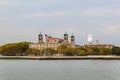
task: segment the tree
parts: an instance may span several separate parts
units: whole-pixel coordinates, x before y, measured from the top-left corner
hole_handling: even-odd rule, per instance
[[[30,56],[37,56],[41,55],[41,53],[39,49],[34,49],[28,48],[30,49],[26,50],[25,55]]]
[[[22,42],[18,43],[14,43],[8,44],[1,46],[1,51],[0,51],[2,55],[9,56],[20,56],[24,55],[24,53],[29,47],[29,43],[27,42]]]
[[[54,49],[52,48],[46,48],[45,52],[46,50],[45,54],[49,56],[57,53],[58,52]]]
[[[65,53],[65,55],[70,56],[75,56],[73,55],[77,54],[77,50],[75,48],[71,47],[67,47]]]
[[[2,53],[2,48],[0,46],[0,56]]]
[[[87,52],[86,50],[87,55],[93,55],[94,53],[93,49],[91,48],[86,48]]]
[[[99,55],[100,53],[100,48],[97,48],[95,47],[90,49],[94,50],[93,51],[93,55]]]
[[[111,50],[112,49],[106,48],[101,48],[100,51],[99,55],[110,55],[112,53]]]
[[[120,47],[113,47],[112,50],[111,50],[113,55],[120,55]]]
[[[78,56],[83,56],[87,55],[86,51],[83,49],[79,49],[78,52]]]
[[[65,54],[66,52],[67,46],[65,45],[60,45],[57,49],[58,53],[61,54]]]

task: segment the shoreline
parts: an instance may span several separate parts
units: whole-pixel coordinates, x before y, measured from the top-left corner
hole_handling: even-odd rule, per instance
[[[23,60],[120,60],[120,56],[0,56],[0,60],[3,59],[10,59]]]

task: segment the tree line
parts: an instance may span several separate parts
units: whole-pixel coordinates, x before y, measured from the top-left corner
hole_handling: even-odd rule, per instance
[[[57,49],[50,48],[40,49],[33,49],[29,48],[29,42],[20,42],[18,43],[13,43],[4,45],[0,47],[0,54],[4,56],[44,56],[42,55],[51,56],[55,55],[70,56],[80,56],[95,55],[120,55],[120,47],[114,47],[110,49],[111,48],[95,48],[97,47],[91,48],[83,48],[85,47],[81,48],[75,48],[64,45],[60,45]]]

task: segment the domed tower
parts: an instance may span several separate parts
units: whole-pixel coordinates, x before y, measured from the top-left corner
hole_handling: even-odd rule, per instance
[[[73,33],[71,36],[71,45],[74,46],[75,44],[75,37]]]
[[[68,36],[67,32],[65,32],[64,37],[64,44],[68,44]]]
[[[40,31],[40,34],[38,36],[38,43],[43,43],[43,36]]]

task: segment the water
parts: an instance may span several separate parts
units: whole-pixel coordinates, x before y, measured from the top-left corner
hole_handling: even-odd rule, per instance
[[[0,60],[0,80],[120,80],[120,60]]]

